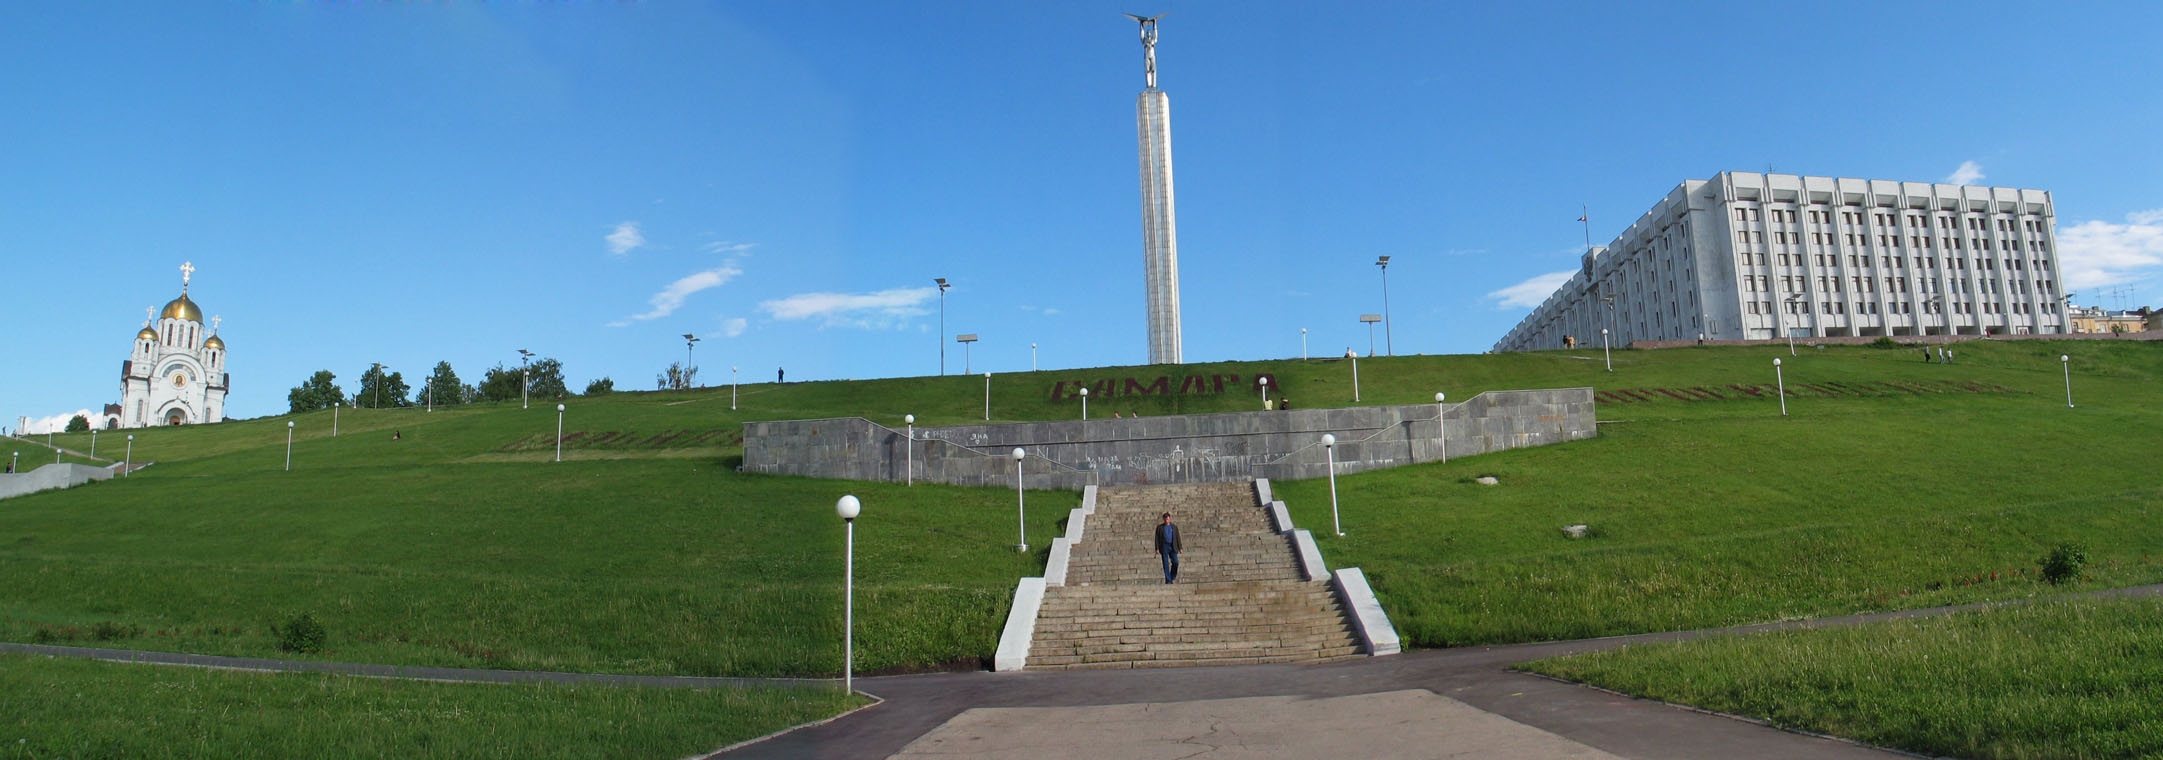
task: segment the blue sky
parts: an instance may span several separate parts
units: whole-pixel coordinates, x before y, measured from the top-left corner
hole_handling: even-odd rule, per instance
[[[59,415],[119,400],[118,370],[144,310],[176,295],[181,262],[196,264],[193,298],[224,320],[236,418],[283,412],[286,390],[327,367],[349,391],[371,361],[416,377],[443,359],[470,381],[523,348],[562,359],[574,388],[605,374],[623,388],[647,388],[695,332],[707,384],[740,365],[747,380],[924,375],[938,373],[939,305],[930,279],[948,277],[946,333],[975,332],[974,370],[1026,371],[1034,341],[1044,369],[1145,362],[1134,99],[1143,82],[1136,28],[1120,11],[1161,12],[1160,83],[1171,96],[1187,360],[1297,356],[1302,326],[1316,355],[1367,348],[1359,314],[1383,309],[1375,256],[1387,254],[1397,354],[1483,351],[1544,294],[1537,277],[1570,268],[1583,243],[1579,204],[1590,206],[1592,240],[1603,244],[1680,181],[1738,169],[1938,182],[1949,177],[2054,191],[2069,284],[2086,296],[2107,286],[2135,289],[2126,306],[2163,301],[2162,4],[1894,4],[1378,3],[1349,13],[1326,4],[1160,0],[1156,3],[0,3],[0,64],[9,74],[0,128],[1,421]],[[962,371],[963,352],[948,342],[948,372]]]

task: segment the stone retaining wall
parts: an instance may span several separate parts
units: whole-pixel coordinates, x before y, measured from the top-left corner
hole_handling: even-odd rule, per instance
[[[913,467],[916,480],[967,485],[1012,485],[1014,464],[1007,454],[1017,446],[1028,453],[1022,467],[1029,487],[1078,489],[1084,486],[1241,481],[1259,477],[1286,481],[1327,475],[1329,454],[1319,442],[1324,433],[1335,434],[1337,472],[1350,473],[1490,452],[1588,438],[1596,434],[1592,388],[1486,392],[1446,407],[1446,435],[1437,436],[1436,404],[1251,412],[917,428]],[[906,434],[859,417],[745,423],[745,471],[859,480],[903,481],[909,461]]]
[[[41,466],[29,472],[0,475],[0,499],[8,498],[44,490],[67,488],[98,480],[113,478],[114,471],[108,468],[74,463],[55,463]]]

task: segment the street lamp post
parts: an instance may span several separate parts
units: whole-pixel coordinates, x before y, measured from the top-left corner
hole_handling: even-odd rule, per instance
[[[2061,354],[2061,364],[2064,370],[2067,404],[2069,408],[2075,408],[2070,383],[2069,355]]]
[[[339,429],[339,414],[342,401],[334,401],[334,418],[333,437],[337,437]]]
[[[380,392],[385,381],[384,366],[380,363],[373,363],[375,371],[375,376],[372,406],[375,408],[381,408],[380,401]]]
[[[1011,450],[1011,457],[1015,465],[1015,479],[1017,490],[1017,507],[1019,538],[1016,551],[1024,553],[1028,551],[1026,540],[1025,495],[1023,488],[1023,478],[1022,467],[1025,456],[1024,449],[1018,447]]]
[[[1375,264],[1380,268],[1385,306],[1384,318],[1386,343],[1389,355],[1394,356],[1392,324],[1389,317],[1390,312],[1387,282],[1387,269],[1391,257],[1383,254]]]
[[[1612,372],[1611,353],[1609,331],[1607,328],[1602,328],[1601,331],[1603,351],[1603,358],[1607,372]]]
[[[973,343],[979,341],[979,336],[975,334],[961,334],[956,336],[956,341],[963,344],[965,348],[965,368],[964,375],[973,374]]]
[[[682,375],[683,385],[686,389],[691,388],[693,345],[701,339],[689,333],[683,335],[686,341],[687,351],[687,358]]]
[[[738,376],[739,367],[735,366],[731,366],[732,379],[731,400],[731,411],[737,410],[738,394],[738,389],[739,385]]]
[[[1302,350],[1302,361],[1307,360],[1309,356],[1307,337],[1308,329],[1303,327],[1300,330]]]
[[[944,334],[945,304],[944,296],[950,285],[946,278],[934,278],[939,292],[940,302],[940,335],[938,339],[940,355],[940,374],[944,376],[945,372]]]
[[[1367,324],[1369,328],[1370,338],[1370,350],[1368,356],[1372,357],[1375,353],[1374,337],[1372,331],[1373,324],[1380,322],[1384,318],[1380,315],[1370,314],[1362,314],[1359,319],[1363,323]]]
[[[1038,356],[1037,354],[1038,344],[1034,342],[1030,344],[1031,350],[1032,372],[1038,371]]]
[[[1341,524],[1335,475],[1334,450],[1336,439],[1333,434],[1323,434],[1322,439],[1327,459],[1332,507],[1333,529],[1336,535],[1341,537],[1345,535],[1341,528]]]
[[[290,471],[294,423],[293,421],[288,421],[287,425],[288,429],[288,439],[286,449],[285,471]]]
[[[127,436],[127,445],[122,474],[123,476],[127,476],[132,470],[132,443],[135,437],[132,433]]]
[[[913,414],[907,414],[904,418],[907,429],[905,451],[905,485],[913,486],[913,453],[914,447],[913,426],[915,418]]]
[[[1781,412],[1782,416],[1788,416],[1787,408],[1785,404],[1784,383],[1784,373],[1782,369],[1782,360],[1778,358],[1774,358],[1773,363],[1776,370],[1776,380],[1778,384]]]
[[[1260,389],[1261,400],[1263,401],[1263,407],[1266,411],[1269,407],[1269,400],[1268,391],[1269,379],[1265,376],[1257,378],[1257,384]]]
[[[96,443],[97,429],[93,428],[90,432],[91,433],[90,446],[90,456],[94,458],[96,455]]]
[[[1089,393],[1089,389],[1085,387],[1078,390],[1078,394],[1081,400],[1081,420],[1087,421],[1087,404]]]
[[[525,349],[518,349],[521,356],[521,393],[522,409],[530,408],[529,399],[530,377],[527,364],[533,353]]]
[[[1351,357],[1351,370],[1355,393],[1354,403],[1360,402],[1360,386],[1357,362],[1358,356],[1354,352]]]
[[[1434,396],[1438,412],[1438,442],[1440,461],[1447,462],[1446,446],[1445,403],[1446,394],[1438,391]]]
[[[11,473],[19,470],[18,464],[20,451],[15,451],[11,453],[11,461],[9,469]]]
[[[564,414],[566,410],[566,404],[559,403],[556,408],[559,413],[556,435],[556,452],[555,461],[560,463],[562,459],[563,429]]]
[[[853,693],[853,521],[861,512],[861,501],[853,495],[846,495],[837,500],[836,513],[845,521],[844,626],[844,683],[845,693]]]
[[[1807,308],[1807,304],[1804,304],[1804,294],[1792,294],[1785,301],[1789,305],[1802,304]],[[1786,338],[1791,351],[1791,357],[1796,356],[1796,352],[1793,337],[1793,331],[1783,327],[1783,332],[1787,333]]]

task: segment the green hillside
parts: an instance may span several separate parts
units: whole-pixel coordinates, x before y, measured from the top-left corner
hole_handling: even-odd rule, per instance
[[[1015,578],[1037,573],[1074,493],[1030,493],[1030,557],[1013,553],[1014,499],[1010,490],[840,482],[737,474],[742,421],[857,415],[894,425],[907,412],[926,425],[981,420],[982,376],[744,385],[733,413],[728,388],[567,399],[565,463],[552,463],[556,401],[438,409],[343,410],[332,438],[330,412],[137,433],[135,459],[160,462],[130,479],[0,501],[0,640],[279,656],[270,627],[305,610],[329,627],[328,659],[409,664],[709,675],[830,675],[839,671],[841,531],[831,503],[846,492],[865,499],[858,527],[860,669],[978,667],[991,653]],[[2162,348],[2134,342],[1962,343],[1958,366],[1925,365],[1916,349],[1748,347],[1617,352],[1611,375],[1595,351],[1360,360],[1363,403],[1429,403],[1437,390],[1461,400],[1485,389],[1592,386],[1606,393],[1599,439],[1340,478],[1346,537],[1322,536],[1332,566],[1363,565],[1410,642],[1428,646],[1644,631],[2026,595],[2032,583],[1974,579],[2030,561],[2041,545],[2077,538],[2111,561],[2096,583],[2163,581],[2163,542],[2134,527],[2154,523]],[[1073,418],[1079,401],[1053,398],[1056,383],[1097,385],[1090,416],[1256,410],[1255,373],[1271,373],[1303,409],[1351,404],[1350,363],[1295,360],[994,375],[995,420]],[[1279,484],[1302,526],[1328,526],[1326,482]],[[1786,357],[1792,416],[1782,419],[1770,392],[1773,356]],[[2057,353],[2073,352],[2078,409],[2065,408]],[[1127,377],[1176,389],[1198,376],[1188,394],[1122,395]],[[287,420],[296,422],[292,472],[283,471]],[[1569,542],[1560,526],[1588,522],[1596,536]],[[1468,483],[1477,474],[1501,475],[1500,487]]]

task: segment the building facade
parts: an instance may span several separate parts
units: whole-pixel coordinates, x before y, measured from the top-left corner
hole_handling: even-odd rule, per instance
[[[1767,340],[1785,337],[2021,334],[2066,332],[2051,194],[2042,190],[1724,171],[1712,179],[1684,181],[1607,246],[1590,248],[1568,281],[1493,346],[1499,352],[1599,345],[1605,328],[1614,346],[1641,340]]]
[[[201,309],[188,296],[188,280],[195,268],[183,264],[183,293],[156,312],[137,334],[129,359],[122,364],[122,397],[117,416],[117,426],[125,428],[217,422],[224,419],[224,404],[231,380],[225,370],[226,346],[215,330],[217,319],[206,331]],[[108,405],[107,426],[114,425],[113,409]]]
[[[2081,334],[2140,332],[2148,329],[2150,318],[2146,312],[2139,310],[2110,310],[2100,307],[2073,307],[2067,311],[2072,333]]]
[[[1141,38],[1145,55],[1145,88],[1136,101],[1144,241],[1145,293],[1149,362],[1153,364],[1182,364],[1183,346],[1173,176],[1170,136],[1168,95],[1157,87],[1154,47],[1157,38],[1156,19],[1135,17],[1141,24]]]

